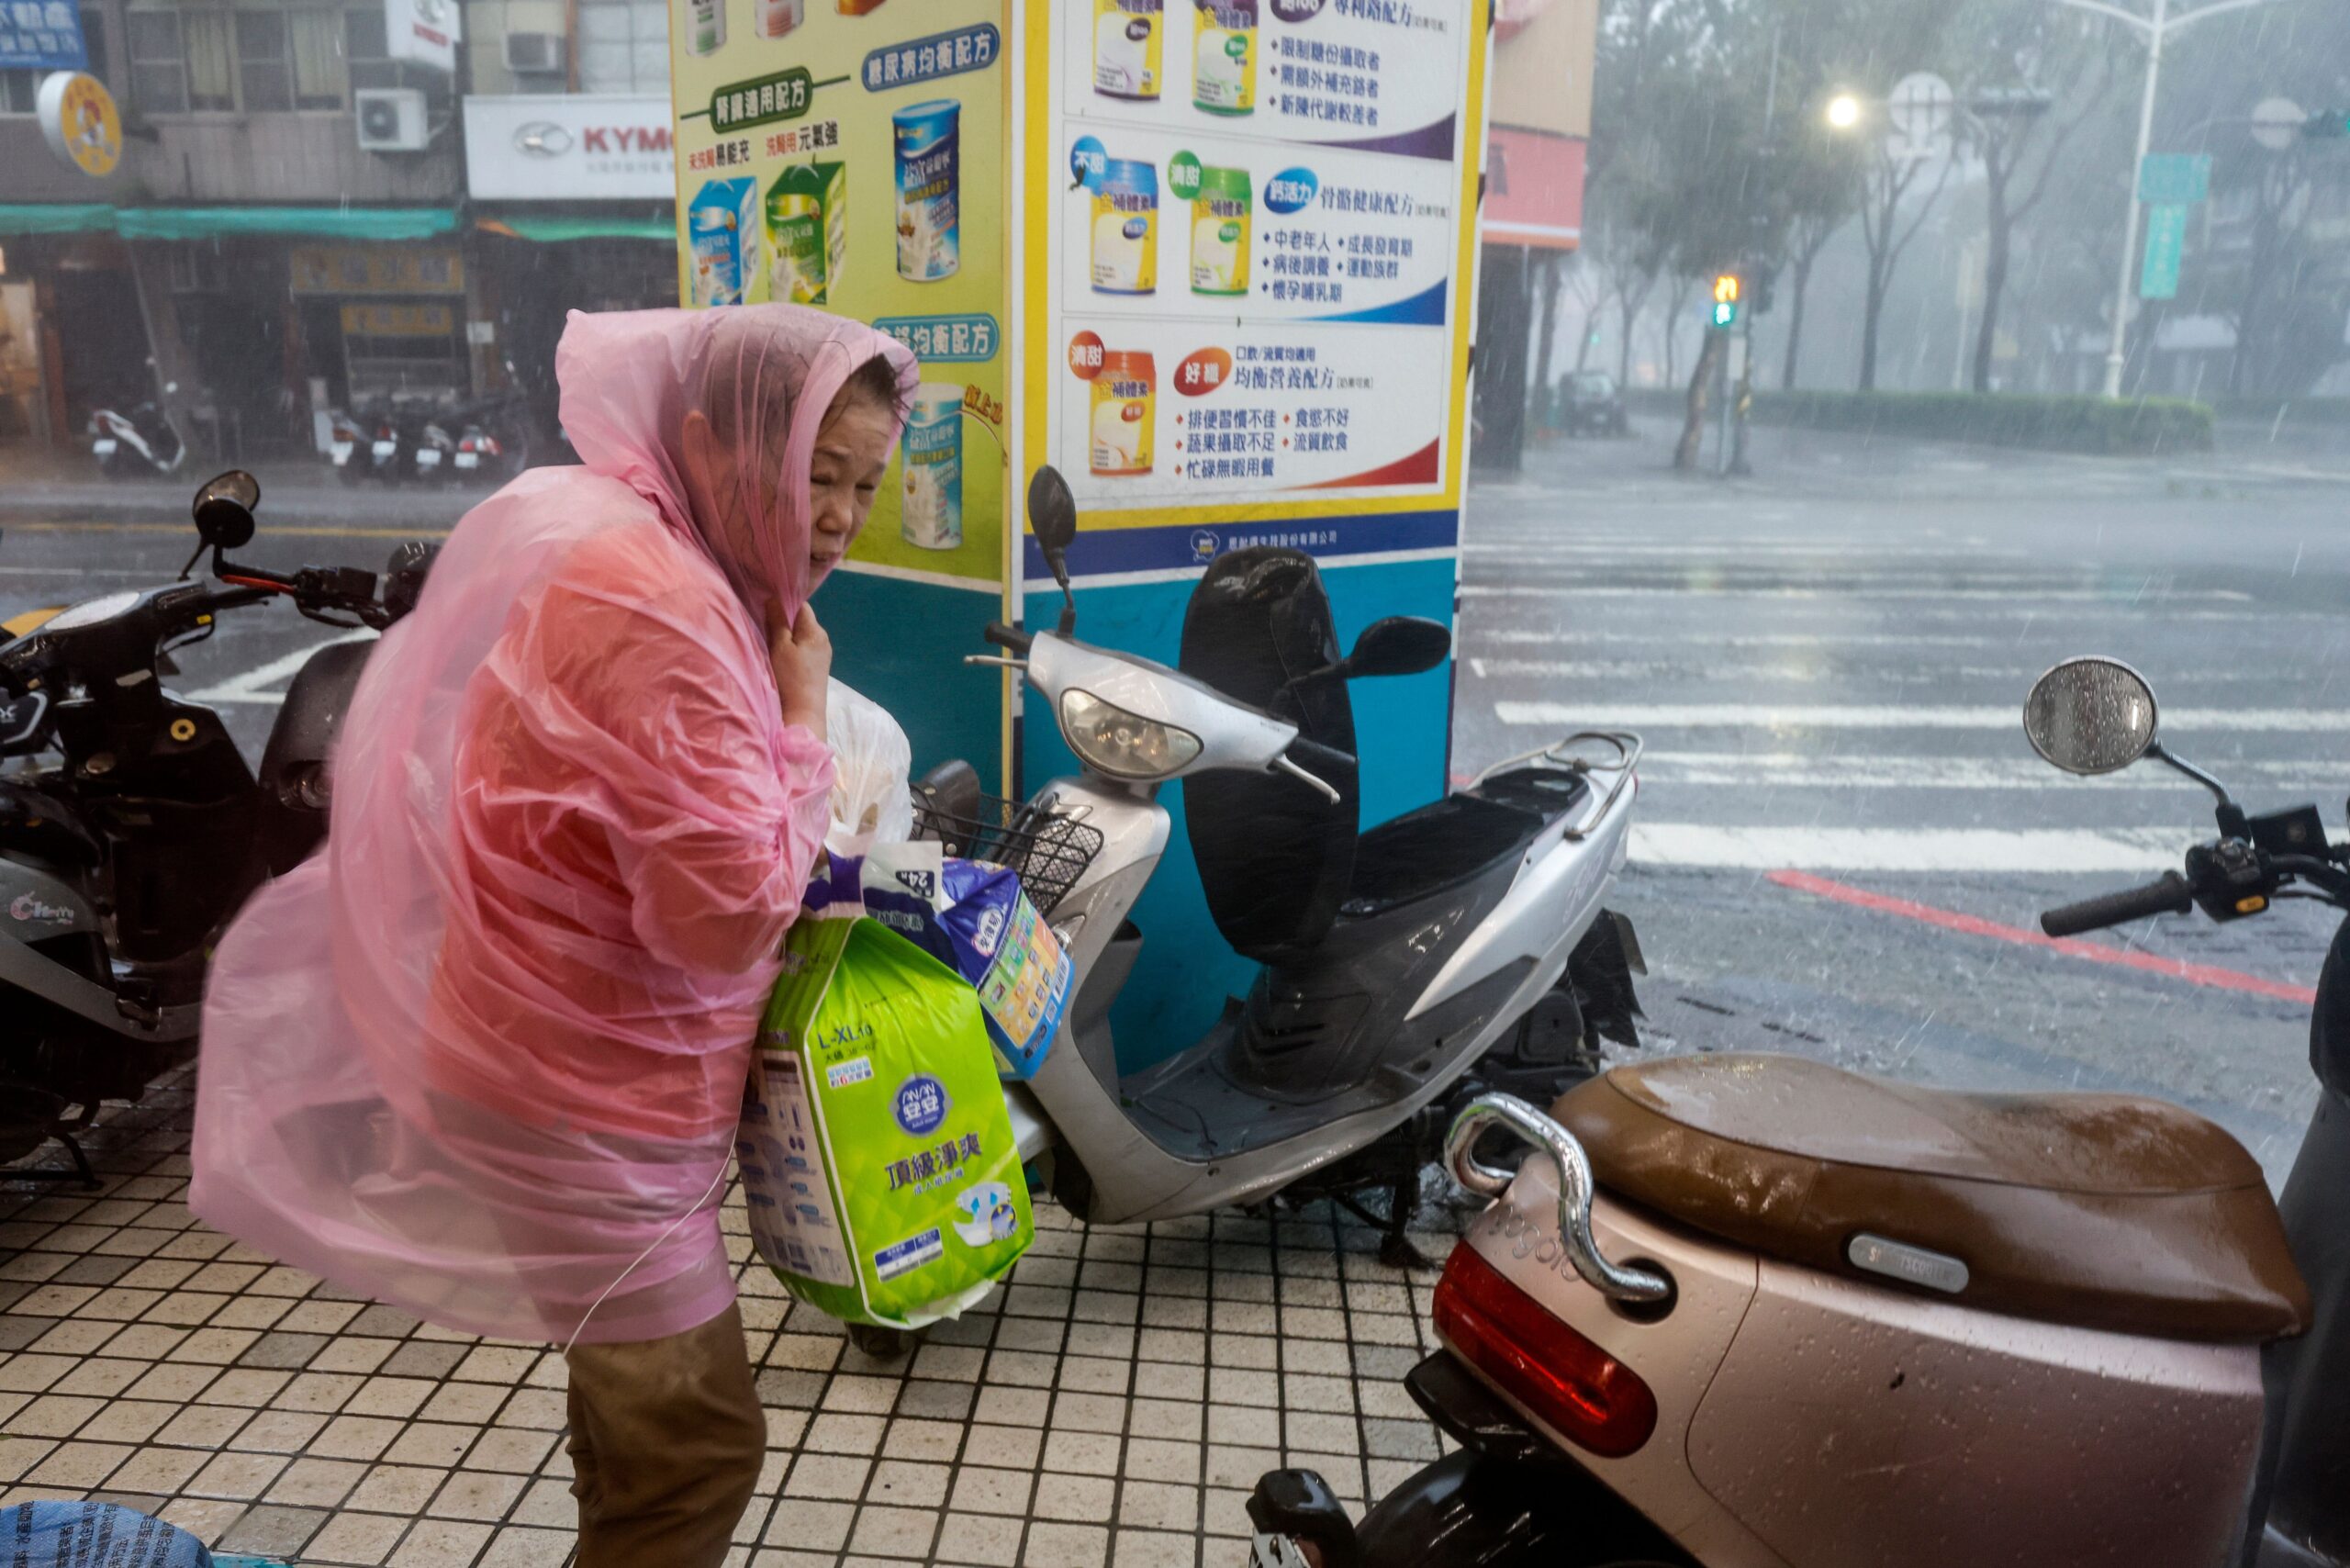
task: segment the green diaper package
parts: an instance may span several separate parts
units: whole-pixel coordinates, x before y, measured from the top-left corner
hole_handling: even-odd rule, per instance
[[[1034,1234],[1030,1202],[978,994],[960,976],[873,918],[822,919],[810,914],[794,924],[787,941],[785,971],[768,1002],[755,1051],[736,1148],[755,1248],[793,1294],[843,1319],[909,1329],[957,1314],[981,1298],[1027,1247]]]

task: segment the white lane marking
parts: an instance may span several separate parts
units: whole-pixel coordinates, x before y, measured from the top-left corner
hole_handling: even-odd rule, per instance
[[[2005,730],[2020,728],[2020,706],[1695,704],[1592,705],[1504,700],[1494,704],[1495,715],[1505,724],[1556,728],[1623,727],[1642,730],[1700,728],[1780,729],[1889,729]],[[2350,734],[2350,711],[2322,710],[2226,709],[2166,710],[2163,717],[2177,732],[2276,732]]]
[[[1471,655],[1466,661],[1478,679],[1522,678],[1559,680],[1689,681],[1708,683],[1876,684],[1895,686],[1944,685],[1957,679],[2012,681],[2020,694],[2046,669],[2045,663],[2010,666],[1936,665],[1908,661],[1877,661],[1863,665],[1824,663],[1761,663],[1732,666],[1709,665],[1687,660],[1546,660]],[[2273,691],[2277,683],[2253,671],[2197,669],[2165,673],[2165,686],[2263,683]]]
[[[2018,639],[1923,633],[1804,633],[1709,634],[1701,629],[1645,631],[1635,629],[1582,632],[1557,630],[1498,629],[1472,628],[1462,633],[1462,642],[1481,644],[1550,646],[1554,645],[1666,643],[1695,647],[1779,647],[1800,648],[1847,646],[1894,647],[2013,647]]]
[[[1639,769],[1644,782],[1689,785],[1844,790],[2159,790],[2167,794],[2185,789],[2192,801],[2195,787],[2177,774],[2154,766],[2095,778],[2064,774],[2034,757],[1990,758],[1964,756],[1766,754],[1664,750],[1645,751]],[[2231,781],[2255,779],[2274,793],[2333,797],[2344,782],[2342,763],[2326,759],[2229,761],[2222,770]]]
[[[1561,679],[1631,680],[1663,678],[1709,682],[1728,681],[1812,683],[1879,681],[1893,684],[1941,684],[1958,678],[2030,682],[2043,672],[2045,666],[1911,667],[1906,674],[1882,666],[1863,668],[1811,664],[1757,664],[1731,667],[1706,666],[1680,660],[1565,661],[1472,656],[1468,662],[1478,679],[1525,677]],[[2244,674],[2224,676],[2213,672],[2203,675],[2205,679],[2249,679]]]
[[[1634,823],[1629,853],[1634,865],[1769,870],[2132,874],[2177,869],[2194,834],[2185,828],[2101,831],[1866,828],[1743,827],[1695,823]]]
[[[135,579],[159,584],[168,581],[168,568],[158,570],[118,569],[73,566],[0,566],[0,576],[65,578],[95,577]]]
[[[1601,598],[1751,599],[1996,600],[2020,609],[2032,603],[2090,602],[2132,609],[2143,604],[2164,606],[2194,601],[2251,603],[2254,596],[2236,590],[2159,590],[2125,595],[2114,589],[1962,588],[1935,586],[1910,588],[1865,587],[1861,578],[1839,578],[1837,587],[1720,588],[1699,580],[1654,585],[1526,585],[1463,584],[1459,591],[1464,597],[1569,599]]]
[[[189,694],[191,701],[209,704],[241,703],[277,706],[285,701],[285,692],[264,689],[294,677],[313,655],[326,647],[375,638],[377,633],[360,629],[287,654],[216,685]]]
[[[1855,544],[1848,543],[1745,542],[1657,543],[1578,540],[1518,543],[1470,540],[1461,546],[1470,554],[1502,556],[1513,559],[1582,559],[1596,556],[1695,558],[1729,563],[1753,558],[1785,555],[1866,561],[2021,561],[2034,558],[2023,550],[1983,550],[1952,546],[1924,549]],[[2097,570],[2093,563],[2073,562],[2059,569]]]

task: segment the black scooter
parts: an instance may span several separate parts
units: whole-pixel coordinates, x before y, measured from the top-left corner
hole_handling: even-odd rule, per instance
[[[305,617],[336,628],[383,630],[413,607],[432,557],[429,545],[402,544],[383,577],[357,568],[308,566],[288,577],[227,558],[253,537],[258,482],[231,470],[199,489],[192,510],[201,543],[176,582],[88,599],[0,636],[0,1163],[17,1160],[51,1137],[62,1137],[85,1180],[89,1171],[72,1137],[103,1099],[136,1099],[154,1077],[193,1050],[211,942],[263,879],[290,870],[323,839],[330,801],[327,757],[373,642],[341,642],[318,650],[295,677],[267,743],[257,779],[215,711],[169,690],[173,651],[210,637],[220,614],[288,598]],[[188,575],[208,550],[213,581]]]

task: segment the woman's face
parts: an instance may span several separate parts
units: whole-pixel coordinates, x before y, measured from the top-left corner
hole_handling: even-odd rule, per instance
[[[844,556],[867,521],[880,487],[897,425],[890,409],[852,386],[836,398],[820,430],[811,464],[810,587],[811,591]]]

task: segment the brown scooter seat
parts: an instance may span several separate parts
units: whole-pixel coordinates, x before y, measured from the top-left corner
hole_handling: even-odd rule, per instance
[[[1903,1282],[1857,1267],[1847,1253],[1856,1237],[1878,1238],[1964,1262],[1965,1283],[1944,1298],[1986,1311],[2148,1336],[2199,1339],[2269,1339],[2300,1331],[2311,1306],[2260,1166],[2225,1130],[2187,1110],[2152,1099],[2099,1093],[1978,1094],[1915,1087],[1855,1074],[1796,1057],[1721,1053],[1617,1067],[1561,1097],[1552,1114],[1584,1144],[1602,1188],[1681,1224],[1772,1258],[1887,1287]]]

